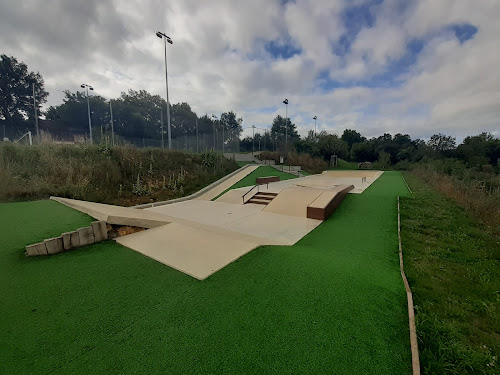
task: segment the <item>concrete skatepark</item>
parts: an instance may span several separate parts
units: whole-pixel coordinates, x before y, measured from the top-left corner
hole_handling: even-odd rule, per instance
[[[147,230],[116,238],[118,243],[200,280],[204,279],[245,254],[262,245],[293,245],[328,218],[348,193],[360,194],[374,182],[383,172],[375,171],[325,171],[321,174],[235,189],[224,192],[258,167],[252,165],[242,169],[233,175],[194,198],[182,201],[163,202],[147,208],[122,207],[55,197],[50,198],[110,224],[133,226],[147,228]]]

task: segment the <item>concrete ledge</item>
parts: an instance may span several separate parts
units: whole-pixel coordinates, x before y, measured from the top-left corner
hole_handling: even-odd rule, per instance
[[[400,271],[402,279],[404,284],[407,297],[408,311],[409,323],[410,341],[412,356],[412,365],[413,375],[420,375],[420,366],[418,344],[415,320],[414,306],[413,301],[412,292],[408,282],[404,271],[403,256],[401,237],[401,229],[400,206],[400,198],[399,195],[397,199],[398,217],[398,235],[399,249]]]
[[[252,166],[252,164],[248,164],[236,170],[216,181],[202,189],[190,195],[183,197],[166,201],[157,202],[139,205],[130,208],[141,209],[150,208],[159,206],[181,202],[197,198],[198,197],[212,189],[238,173]]]
[[[330,191],[326,191],[323,193],[307,207],[307,218],[319,220],[327,220],[333,213],[340,204],[344,199],[348,192],[355,188],[353,185],[339,185],[336,190]]]

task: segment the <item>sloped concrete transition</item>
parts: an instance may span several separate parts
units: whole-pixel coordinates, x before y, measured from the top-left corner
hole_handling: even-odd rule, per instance
[[[256,187],[246,187],[229,191],[214,201],[210,201],[227,188],[215,185],[213,189],[194,199],[142,209],[109,205],[63,198],[50,197],[54,200],[85,213],[107,224],[122,225],[147,228],[146,230],[116,238],[116,242],[200,280],[204,279],[233,261],[261,245],[293,245],[330,216],[348,192],[360,194],[383,173],[372,171],[325,171],[324,173],[290,180],[273,182]],[[242,196],[249,191],[246,201],[259,192],[273,193],[273,199],[266,205],[243,202]],[[231,180],[233,184],[250,172],[244,171],[242,176],[235,175]]]

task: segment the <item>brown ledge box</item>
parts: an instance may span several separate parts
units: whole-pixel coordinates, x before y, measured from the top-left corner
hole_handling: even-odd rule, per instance
[[[42,242],[35,244],[26,246],[26,255],[30,256],[47,255],[60,253],[72,249],[108,239],[108,235],[106,223],[105,221],[95,221],[88,227],[80,228],[76,231],[64,233],[58,237],[47,239]]]

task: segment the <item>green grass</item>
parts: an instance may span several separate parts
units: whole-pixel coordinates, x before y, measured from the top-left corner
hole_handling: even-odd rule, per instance
[[[500,374],[498,358],[500,354],[500,246],[498,237],[493,236],[479,221],[474,219],[452,199],[448,199],[411,173],[406,173],[407,182],[414,193],[416,199],[403,199],[401,203],[402,215],[402,240],[406,273],[413,292],[416,314],[416,326],[419,343],[421,366],[426,374]]]
[[[331,167],[328,169],[333,170],[357,170],[358,168],[358,163],[356,162],[352,162],[346,161],[342,159],[338,159],[338,163],[336,167]]]
[[[388,172],[383,175],[361,195],[350,194],[332,217],[293,246],[265,246],[255,250],[201,282],[110,241],[50,257],[27,258],[23,255],[24,245],[89,223],[88,217],[54,202],[0,204],[0,223],[2,243],[0,250],[0,350],[2,354],[0,372],[5,374],[36,373],[73,374],[145,373],[192,374],[223,373],[231,374],[320,373],[355,374],[411,374],[406,297],[399,272],[397,236],[396,196],[407,192],[399,173]]]

